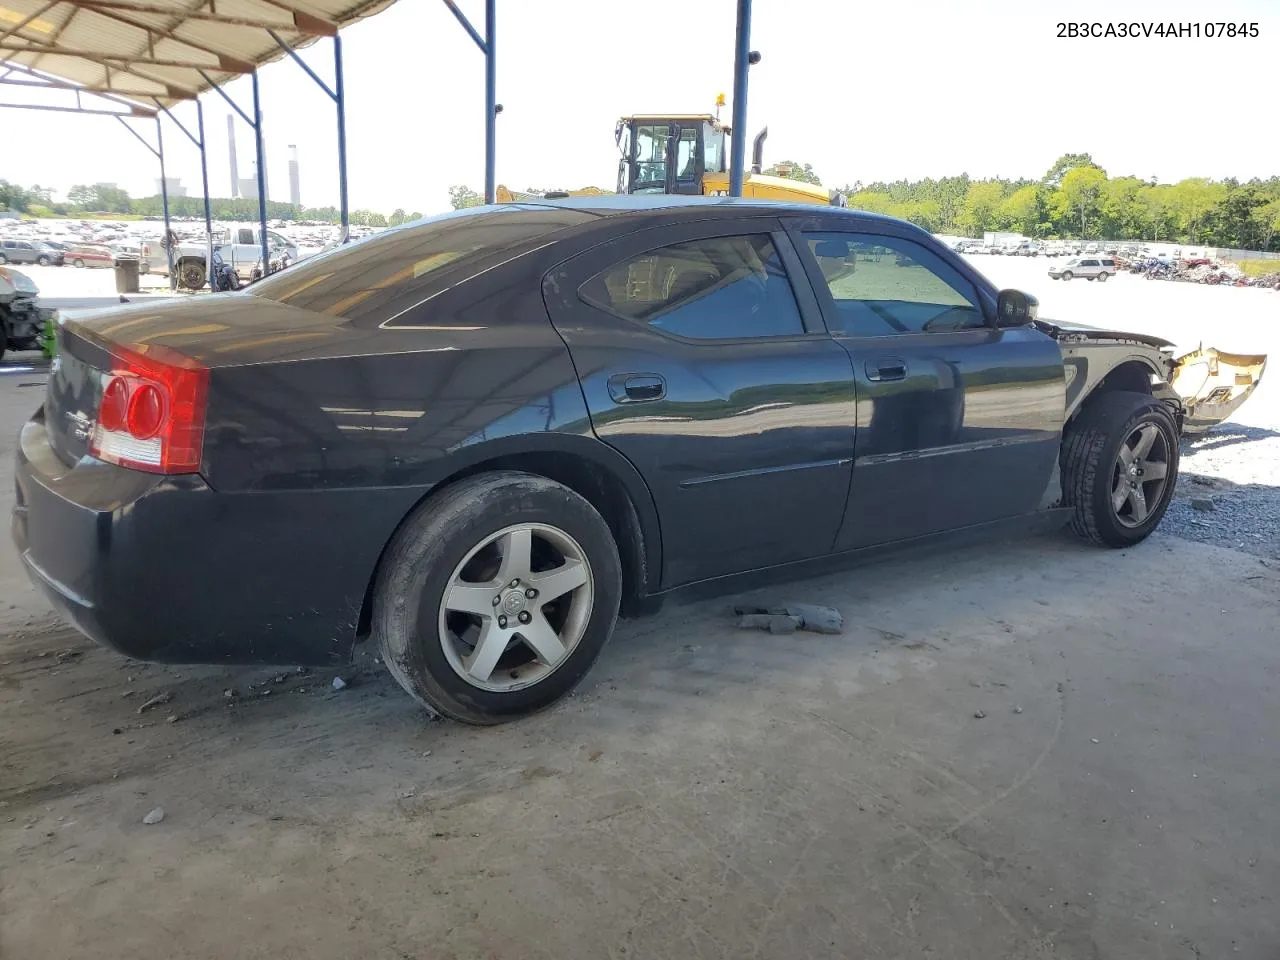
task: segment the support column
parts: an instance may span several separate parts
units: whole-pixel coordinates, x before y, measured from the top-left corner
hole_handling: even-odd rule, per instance
[[[495,202],[496,192],[496,117],[497,113],[496,94],[496,0],[485,0],[485,97],[486,109],[485,132],[485,202],[491,204]]]
[[[211,206],[207,166],[207,154],[204,127],[202,102],[196,100],[198,131],[204,201],[204,212],[206,228],[206,281],[211,291],[215,289],[214,282],[212,253],[213,249],[211,218]]]
[[[341,243],[346,244],[349,233],[349,210],[347,172],[346,130],[345,117],[345,94],[341,37],[335,34],[334,39],[335,85],[334,98],[336,102],[337,121],[341,235]]]
[[[751,0],[737,0],[736,48],[735,53],[732,122],[730,179],[730,196],[741,197],[744,177],[748,88],[750,49]]]
[[[164,225],[164,247],[166,251],[168,271],[168,279],[171,290],[176,288],[176,278],[174,274],[174,262],[167,188],[167,175],[165,165],[161,119],[158,113],[155,118],[157,133],[157,154],[159,161],[161,178],[160,179],[162,206]]]
[[[252,74],[252,84],[255,142],[257,162],[257,175],[260,239],[262,258],[262,276],[266,277],[270,271],[270,249],[267,234],[267,223],[265,159],[258,73],[256,69]]]

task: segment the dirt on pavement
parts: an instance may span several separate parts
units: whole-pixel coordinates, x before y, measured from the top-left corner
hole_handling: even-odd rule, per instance
[[[671,605],[658,617],[624,624],[575,697],[528,721],[485,730],[428,720],[365,651],[335,690],[333,672],[140,665],[98,647],[54,619],[21,572],[12,550],[0,545],[0,958],[35,958],[591,958],[613,957],[1272,958],[1280,938],[1280,775],[1274,731],[1280,728],[1280,563],[1266,552],[1276,531],[1251,554],[1161,534],[1131,551],[1100,551],[1061,535],[902,558],[735,598]],[[846,615],[845,634],[780,636],[733,629],[733,603],[831,603]],[[0,379],[0,489],[11,490],[12,439],[43,385],[36,373]],[[1228,498],[1203,523],[1253,516]]]

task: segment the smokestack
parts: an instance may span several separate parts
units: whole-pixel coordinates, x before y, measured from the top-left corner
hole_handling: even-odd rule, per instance
[[[301,208],[300,195],[299,172],[298,154],[296,145],[289,145],[289,170],[290,204],[296,208]]]
[[[235,141],[235,127],[233,115],[227,115],[228,137],[231,181],[231,197],[234,199],[239,197],[239,180]]]

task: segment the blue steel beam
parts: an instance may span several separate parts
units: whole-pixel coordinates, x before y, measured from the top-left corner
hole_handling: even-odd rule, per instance
[[[334,45],[335,75],[335,98],[337,117],[341,236],[341,243],[346,244],[349,231],[348,172],[347,159],[345,93],[342,47],[340,34],[333,37]]]
[[[485,200],[487,204],[495,203],[496,126],[497,108],[496,99],[496,0],[485,0],[485,13],[486,41],[483,47],[485,58],[485,98],[486,108],[485,131]]]
[[[442,0],[477,45],[482,52],[487,52],[486,42],[464,14],[457,6],[455,0]],[[488,0],[486,0],[486,14],[488,14]]]
[[[167,178],[164,157],[164,151],[161,118],[157,115],[155,119],[156,125],[158,148],[156,152],[159,162],[161,177],[160,181],[163,217],[164,221],[164,237],[163,246],[166,252],[169,284],[172,291],[176,286],[174,272],[173,249],[167,187]]]
[[[744,177],[750,44],[751,0],[737,0],[736,46],[735,50],[730,173],[730,196],[741,197]]]
[[[255,141],[257,164],[257,175],[260,239],[262,258],[262,276],[266,277],[270,272],[270,254],[267,232],[265,153],[263,137],[258,73],[256,69],[251,76],[252,81]]]
[[[268,31],[273,39],[335,104],[337,113],[341,235],[341,242],[346,243],[349,232],[345,106],[345,93],[341,39],[339,35],[334,35],[334,57],[335,85],[332,89],[298,54],[276,31]]]
[[[211,291],[215,291],[212,251],[211,201],[210,196],[207,165],[207,153],[206,149],[202,103],[197,99],[197,125],[198,129],[201,161],[202,182],[204,198],[204,210],[206,226],[206,280]]]

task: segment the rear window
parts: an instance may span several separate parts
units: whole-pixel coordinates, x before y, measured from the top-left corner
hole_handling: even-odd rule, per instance
[[[537,245],[534,241],[594,217],[577,210],[512,204],[452,212],[387,231],[304,260],[249,287],[253,295],[304,309],[323,316],[347,319],[358,325],[384,323],[464,277],[448,267],[468,258],[479,269]]]

